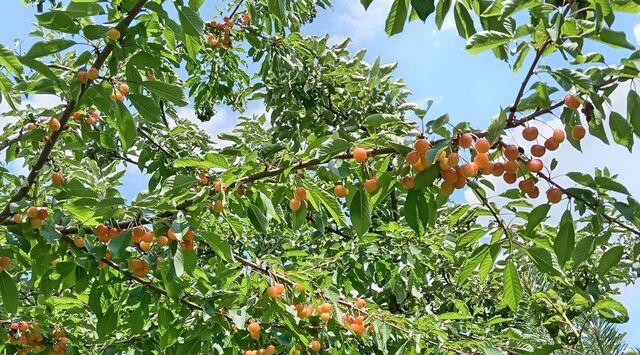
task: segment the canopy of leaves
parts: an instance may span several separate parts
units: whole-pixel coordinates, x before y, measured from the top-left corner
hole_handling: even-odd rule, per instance
[[[327,0],[227,0],[214,20],[200,17],[205,0],[35,1],[35,44],[21,50],[0,44],[0,90],[16,121],[3,127],[0,143],[6,162],[21,161],[29,172],[25,177],[0,166],[0,352],[209,354],[268,353],[294,354],[317,350],[333,354],[621,353],[625,347],[613,324],[627,322],[627,309],[614,298],[620,284],[634,283],[640,270],[640,205],[606,168],[567,174],[574,186],[562,186],[552,178],[554,166],[532,173],[529,152],[519,151],[514,177],[552,188],[569,203],[559,223],[549,224],[550,204],[532,205],[521,190],[491,191],[509,201],[499,205],[486,196],[493,188],[486,166],[464,178],[454,168],[455,187],[445,183],[454,151],[470,162],[484,152],[463,147],[464,133],[490,141],[489,159],[502,163],[508,131],[555,112],[561,117],[569,143],[579,150],[581,142],[570,133],[582,117],[588,122],[588,134],[632,150],[635,137],[640,135],[640,97],[629,91],[627,112],[608,112],[609,96],[622,83],[637,79],[640,54],[615,26],[616,13],[640,13],[639,1],[393,0],[385,27],[389,36],[401,32],[407,20],[435,21],[438,27],[451,15],[470,55],[488,50],[524,77],[521,88],[514,88],[514,102],[495,102],[500,111],[485,130],[446,116],[430,119],[428,109],[407,101],[411,91],[394,74],[395,64],[366,63],[364,50],[353,54],[345,43],[331,45],[328,37],[303,36],[300,29],[331,3]],[[193,105],[199,120],[208,122],[222,104],[239,114],[236,127],[216,138],[226,143],[221,149],[202,129],[178,114],[178,107]],[[137,168],[148,180],[148,187],[128,202],[118,189],[127,168]],[[587,41],[605,42],[626,56],[619,64],[608,63],[600,53],[582,53]],[[55,93],[62,103],[44,110],[19,105],[26,96]],[[417,138],[429,138],[430,148],[413,167],[404,161]],[[460,204],[448,198],[453,187],[472,189],[481,204]],[[566,58],[566,67],[552,68],[541,64],[553,52]],[[268,114],[244,116],[248,103],[263,103]],[[567,91],[579,98],[580,112],[563,106]],[[353,153],[355,147],[367,149],[365,162]],[[260,323],[260,332],[247,331],[251,322]],[[360,0],[366,8],[373,0]]]

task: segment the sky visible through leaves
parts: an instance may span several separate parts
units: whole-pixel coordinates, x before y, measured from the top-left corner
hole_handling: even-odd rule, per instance
[[[384,24],[390,1],[378,0],[365,12],[358,0],[335,0],[333,9],[319,12],[316,20],[302,31],[308,35],[330,35],[332,44],[351,38],[350,49],[366,48],[368,52],[365,60],[372,62],[379,55],[383,63],[398,62],[397,74],[403,77],[408,87],[414,94],[412,100],[423,105],[433,99],[433,106],[429,120],[447,112],[452,122],[467,120],[480,127],[485,127],[500,108],[510,104],[521,81],[524,72],[513,72],[505,63],[497,61],[489,51],[473,56],[464,50],[465,41],[456,34],[454,23],[447,18],[441,31],[436,30],[432,20],[407,24],[403,32],[390,38],[384,33]],[[584,142],[584,154],[566,145],[556,155],[558,162],[558,174],[576,169],[591,173],[594,168],[607,166],[613,174],[620,174],[618,182],[626,186],[636,199],[640,198],[640,185],[634,175],[640,162],[640,154],[637,149],[632,153],[619,146],[604,146],[600,144],[588,144],[595,139],[591,137]],[[0,21],[3,29],[0,33],[0,43],[11,47],[14,40],[19,39],[29,44],[34,42],[26,36],[33,27],[35,9],[24,7],[19,0],[4,0],[0,13]],[[635,335],[640,334],[640,285],[625,287],[618,299],[623,302],[629,311],[630,321],[619,328],[627,332],[626,342],[632,346],[640,346],[640,339]],[[225,107],[219,107],[218,114],[210,121],[201,125],[213,136],[234,126],[238,114]],[[131,199],[140,191],[145,189],[147,182],[135,167],[131,167],[123,181],[122,192],[127,199]],[[640,16],[620,14],[616,21],[617,29],[626,31],[628,40],[640,45]],[[613,50],[603,45],[590,43],[594,50],[603,54],[609,63],[617,63],[622,55],[629,55],[622,50]],[[626,92],[615,93],[612,106],[616,111],[625,111]],[[56,102],[48,97],[34,97],[27,101],[36,106],[46,106]],[[216,2],[207,1],[203,7],[203,18],[214,14],[213,8]],[[478,203],[471,194],[456,192],[456,200]],[[562,58],[551,57],[543,59],[543,64],[553,66],[562,64]],[[250,105],[248,114],[263,112],[264,108],[259,102]],[[193,109],[187,106],[178,112],[196,121]],[[557,120],[539,124],[542,130],[560,124]],[[566,206],[554,206],[555,214],[557,221]],[[0,118],[4,126],[8,118]],[[6,111],[6,104],[1,104],[2,111]],[[22,163],[12,163],[17,167]]]

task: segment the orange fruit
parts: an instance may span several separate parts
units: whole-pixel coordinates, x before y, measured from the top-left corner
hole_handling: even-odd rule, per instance
[[[504,163],[498,162],[496,162],[491,166],[492,174],[493,175],[497,177],[502,175],[503,174],[505,170],[505,166]]]
[[[347,188],[344,186],[339,184],[334,187],[334,193],[337,197],[342,198],[347,196],[348,192]]]
[[[580,107],[580,103],[576,96],[572,95],[567,95],[564,99],[564,105],[574,110],[579,108]]]
[[[165,246],[169,244],[169,239],[165,236],[159,236],[156,241],[159,247],[161,247]]]
[[[306,195],[306,190],[302,187],[297,187],[294,192],[294,198],[297,200],[302,201],[306,200],[307,196]]]
[[[224,210],[224,206],[223,201],[219,200],[216,200],[213,207],[214,213],[218,214],[222,212]]]
[[[401,179],[401,183],[404,188],[407,189],[413,189],[415,186],[414,177],[412,176],[406,175],[408,176],[403,176]]]
[[[475,148],[478,154],[479,153],[487,153],[489,150],[491,145],[489,141],[487,139],[484,138],[478,139],[475,144]]]
[[[294,198],[289,201],[289,205],[290,209],[294,212],[297,212],[301,207],[301,201]]]
[[[419,162],[420,158],[421,158],[421,154],[416,151],[410,151],[406,156],[406,161],[409,165],[413,165]]]
[[[372,193],[376,191],[378,186],[378,179],[375,177],[373,177],[366,180],[365,179],[364,186],[365,190],[369,193]]]
[[[536,173],[542,171],[542,170],[544,166],[543,162],[539,159],[535,158],[534,159],[530,159],[527,163],[527,166],[530,171]]]
[[[311,350],[312,351],[316,352],[319,351],[321,348],[321,343],[317,340],[312,340],[309,347]]]
[[[355,160],[360,163],[362,163],[366,161],[367,157],[367,151],[363,148],[359,147],[355,147],[352,153],[354,160]]]
[[[544,146],[547,150],[552,151],[554,151],[558,149],[559,145],[559,143],[555,140],[552,138],[550,138],[545,141]]]
[[[579,140],[583,139],[586,135],[586,131],[584,127],[582,125],[578,124],[579,125],[575,125],[572,129],[572,138],[575,140]]]
[[[461,135],[459,139],[459,146],[462,148],[470,148],[473,143],[473,136],[470,134],[468,133],[464,133],[466,134]]]
[[[507,172],[503,174],[503,177],[504,181],[509,184],[513,184],[517,180],[517,176],[515,173]]]
[[[454,152],[453,152],[449,154],[447,158],[447,162],[450,167],[455,167],[458,165],[460,158],[458,153]]]
[[[419,140],[418,138],[414,144],[414,148],[417,153],[421,155],[425,154],[428,150],[429,150],[430,146],[429,142],[425,139],[424,138],[420,138]]]
[[[504,152],[505,157],[509,160],[512,161],[514,161],[518,159],[519,153],[518,147],[513,145],[508,145],[510,146],[505,147]]]
[[[531,154],[535,157],[542,157],[546,153],[546,149],[544,146],[536,144],[531,147]]]
[[[61,126],[61,125],[58,119],[54,117],[52,117],[49,121],[49,123],[48,123],[51,130],[56,131],[60,130]]]
[[[480,168],[485,168],[489,167],[490,163],[488,155],[485,153],[478,153],[474,158],[474,163]]]
[[[522,132],[522,135],[525,140],[529,141],[533,141],[537,139],[539,133],[537,128],[533,126],[528,126],[530,127],[526,127]]]
[[[566,136],[564,131],[560,129],[555,129],[553,132],[552,137],[551,137],[555,142],[559,144],[563,142],[565,140]]]
[[[549,202],[550,203],[555,204],[561,201],[562,197],[562,191],[555,187],[553,187],[546,191],[547,198]]]
[[[107,36],[110,40],[115,41],[117,41],[121,36],[121,34],[119,30],[115,28],[112,28],[107,31]]]
[[[95,80],[98,78],[99,74],[99,72],[97,68],[93,67],[88,70],[86,75],[87,79],[91,80]]]

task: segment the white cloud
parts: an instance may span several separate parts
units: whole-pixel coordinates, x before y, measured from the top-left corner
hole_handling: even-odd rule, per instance
[[[185,118],[192,122],[211,136],[212,140],[216,141],[216,137],[222,132],[232,129],[235,125],[237,119],[231,115],[234,113],[229,109],[220,105],[219,107],[216,107],[217,112],[209,121],[203,122],[196,117],[195,109],[192,107],[186,107],[178,108],[177,112],[180,117]],[[224,146],[226,142],[223,141],[219,143]]]
[[[634,26],[633,31],[636,41],[637,44],[640,44],[640,23],[639,23]]]
[[[385,38],[384,25],[393,0],[386,0],[374,1],[366,11],[359,1],[351,0],[340,0],[335,3],[335,8],[344,8],[344,12],[337,15],[336,20],[336,26],[337,32],[330,37],[344,38],[348,35],[354,42],[359,42],[373,39],[374,38]]]

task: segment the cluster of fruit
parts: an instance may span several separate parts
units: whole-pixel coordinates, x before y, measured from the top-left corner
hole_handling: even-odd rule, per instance
[[[7,334],[8,343],[17,347],[17,355],[25,355],[31,353],[43,353],[49,344],[51,346],[51,350],[48,355],[60,355],[64,354],[68,343],[68,340],[63,331],[58,330],[53,333],[53,340],[50,342],[44,342],[44,337],[41,331],[32,327],[25,321],[13,322],[9,323],[9,331]]]
[[[89,112],[85,120],[87,124],[92,125],[94,125],[100,118],[100,113],[94,110]],[[75,112],[71,115],[74,121],[78,121],[82,118],[83,114],[79,112]]]
[[[270,345],[265,348],[261,348],[256,350],[247,350],[242,353],[245,355],[272,355],[276,353],[276,349],[274,345]]]
[[[526,159],[520,157],[521,153],[520,148],[514,145],[497,144],[494,148],[487,139],[475,136],[469,133],[461,133],[452,140],[458,144],[451,146],[458,149],[469,149],[472,161],[459,165],[461,159],[458,150],[448,152],[444,150],[439,153],[436,159],[441,171],[440,175],[443,181],[440,186],[442,194],[448,196],[456,189],[461,189],[465,187],[468,179],[481,174],[502,177],[506,183],[512,184],[517,181],[520,168],[520,160],[525,161],[528,171],[532,174],[541,172],[545,166],[540,159],[548,150],[552,151],[556,150],[566,137],[563,129],[556,129],[549,138],[545,140],[544,145],[536,144],[531,147],[531,154],[536,158]],[[414,150],[406,154],[406,162],[414,168],[416,172],[420,172],[428,168],[433,164],[425,157],[430,148],[430,144],[421,134],[414,144]],[[536,198],[541,194],[534,177],[525,177],[518,185],[522,192],[531,198]],[[525,140],[532,142],[537,140],[540,135],[536,126],[529,126],[522,131],[522,135]],[[546,191],[547,199],[550,203],[558,203],[562,198],[562,191],[554,186]],[[578,124],[572,127],[572,139],[579,140],[584,138],[586,133],[584,127]],[[572,109],[577,109],[580,105],[576,97],[569,94],[565,99],[565,105]],[[489,155],[489,149],[499,149],[504,157],[503,161],[492,161]],[[408,189],[415,187],[413,176],[408,175],[401,178],[401,184]],[[356,161],[363,162],[366,158],[366,150],[363,157],[363,152],[354,150],[353,154]]]
[[[315,306],[299,302],[292,305],[298,316],[302,320],[312,317],[315,313],[321,321],[326,322],[333,318],[333,307],[330,303],[324,302]],[[365,325],[365,319],[363,315],[359,314],[355,316],[347,314],[344,317],[344,325],[358,336],[363,336],[366,331],[373,332],[373,324],[369,324],[368,328]],[[266,291],[268,296],[277,299],[282,299],[286,287],[280,282],[268,287]],[[253,339],[258,340],[260,327],[258,323],[252,322],[247,329]],[[362,299],[358,299],[353,305],[352,309],[360,310],[366,306],[366,301]],[[306,292],[304,285],[297,283],[294,288],[300,296]],[[310,349],[317,352],[320,348],[319,343],[311,343]]]
[[[214,201],[213,208],[215,214],[221,214],[224,209],[224,201],[220,198],[222,192],[227,190],[228,186],[222,181],[216,181],[213,186],[214,190],[218,195],[219,198],[218,198]],[[240,191],[240,187],[237,191],[237,192]],[[201,181],[202,183],[202,178]]]
[[[76,73],[76,76],[78,80],[81,84],[85,84],[89,82],[90,81],[96,80],[99,76],[99,71],[96,67],[91,67],[91,68],[85,71],[86,70],[81,70]]]
[[[129,86],[125,83],[121,83],[117,89],[115,89],[111,96],[112,99],[120,102],[124,102],[125,98],[125,96],[129,91]]]
[[[170,229],[167,230],[167,235],[161,235],[157,237],[143,226],[137,226],[132,229],[131,234],[131,242],[135,244],[142,252],[149,252],[152,248],[154,244],[154,236],[156,245],[161,248],[166,246],[173,242],[178,240],[176,234]],[[110,227],[101,224],[96,227],[95,231],[98,241],[106,244],[112,239],[124,233],[127,230]],[[133,258],[129,260],[129,267],[133,274],[140,277],[146,276],[149,272],[149,264],[143,259]],[[183,234],[180,246],[182,250],[193,250],[194,246],[195,234],[193,230],[189,229]],[[73,240],[75,245],[81,248],[85,246],[85,239],[77,235]],[[108,250],[104,258],[110,259],[112,252]],[[104,263],[100,261],[100,266],[104,268]]]
[[[28,221],[33,229],[38,229],[43,225],[44,221],[49,215],[48,209],[44,207],[40,207],[31,206],[26,210],[26,214],[28,218]],[[21,213],[17,213],[13,215],[13,220],[16,224],[20,224],[24,222],[24,217]]]
[[[306,208],[307,204],[306,200],[307,198],[305,189],[301,187],[297,187],[294,191],[294,198],[289,201],[289,205],[290,209],[294,212],[297,212],[304,205]]]
[[[232,34],[231,32],[235,24],[234,20],[230,16],[225,16],[222,23],[212,19],[209,23],[207,23],[205,28],[208,33],[207,40],[209,45],[214,48],[230,48],[232,44]],[[249,23],[251,19],[250,15],[247,13],[243,13],[241,21],[241,31],[243,31]]]
[[[132,258],[128,260],[128,266],[134,276],[141,277],[145,277],[150,271],[148,262],[142,258]]]
[[[276,349],[274,345],[270,345],[266,348],[262,348],[257,350],[247,350],[242,354],[247,355],[271,355],[275,353]],[[261,327],[259,323],[255,322],[250,322],[246,328],[250,335],[254,340],[259,340],[260,336]],[[310,350],[316,352],[321,349],[321,345],[318,340],[314,340],[310,343],[309,348]],[[292,354],[300,354],[301,349],[298,345],[292,352]]]

